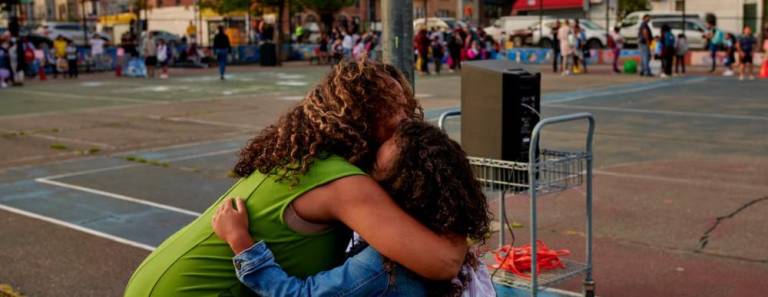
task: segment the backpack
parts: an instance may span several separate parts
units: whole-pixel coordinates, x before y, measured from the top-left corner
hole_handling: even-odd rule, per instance
[[[24,58],[27,63],[32,63],[35,59],[35,55],[34,51],[30,48],[27,48],[24,52]]]
[[[610,34],[608,34],[607,39],[607,48],[612,49],[616,47],[616,44],[614,39],[612,35]]]

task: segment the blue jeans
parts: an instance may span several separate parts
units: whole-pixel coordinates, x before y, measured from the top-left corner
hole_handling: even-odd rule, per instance
[[[714,71],[716,68],[716,62],[718,46],[714,44],[710,44],[709,48],[710,52],[711,60],[712,62],[711,67],[711,71]]]
[[[224,76],[227,64],[228,56],[228,49],[215,49],[215,53],[216,53],[220,76],[222,77]]]
[[[652,74],[650,68],[650,50],[647,44],[639,44],[640,53],[641,61],[641,71],[640,75],[644,75],[651,76]]]
[[[373,247],[368,247],[356,255],[347,259],[341,266],[308,277],[304,279],[290,276],[282,270],[276,262],[271,252],[262,240],[233,258],[238,279],[246,286],[260,296],[344,296],[348,297],[361,296],[426,296],[426,291],[418,276],[397,266],[394,272],[395,276],[394,283],[390,283],[389,273],[385,270],[382,256]]]

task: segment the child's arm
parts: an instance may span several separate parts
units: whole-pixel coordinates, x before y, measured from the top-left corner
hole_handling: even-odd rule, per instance
[[[238,209],[233,208],[231,201],[225,201],[219,208],[212,222],[213,228],[217,235],[228,243],[236,255],[233,260],[238,278],[243,284],[260,296],[367,296],[380,295],[388,286],[388,274],[384,269],[381,255],[370,247],[346,261],[342,266],[302,279],[288,275],[275,261],[274,256],[263,241],[254,244],[248,232],[248,217],[245,203],[239,199],[234,199]]]

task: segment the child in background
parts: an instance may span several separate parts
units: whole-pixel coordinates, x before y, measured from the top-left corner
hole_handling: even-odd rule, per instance
[[[614,73],[621,73],[620,69],[618,68],[618,64],[621,53],[622,47],[623,49],[624,39],[620,32],[620,27],[615,27],[609,36],[608,41],[608,46],[612,51],[614,57],[613,64],[613,69]]]
[[[3,36],[0,36],[0,88],[6,88],[7,86],[6,81],[10,79],[11,69],[11,63],[10,54],[8,50],[10,46],[10,42],[3,40]]]
[[[77,48],[71,40],[67,40],[66,55],[68,73],[67,77],[72,78],[78,78],[79,72],[77,63],[78,57]]]
[[[749,79],[754,81],[755,75],[754,77],[753,54],[755,45],[757,42],[756,38],[752,35],[752,31],[749,26],[745,26],[743,30],[743,35],[739,39],[737,45],[737,49],[739,54],[740,60],[740,73],[739,80],[744,80],[745,75],[745,71],[748,66],[749,69]]]
[[[433,36],[432,39],[431,48],[432,52],[432,56],[434,60],[435,70],[436,74],[440,74],[440,72],[444,55],[444,48],[443,44],[438,36]]]
[[[662,35],[660,41],[662,47],[661,51],[662,61],[662,65],[663,71],[661,75],[662,78],[667,77],[672,75],[672,68],[673,60],[675,53],[675,37],[672,33],[669,25],[666,24],[662,26],[661,31]]]
[[[159,39],[157,47],[157,57],[158,63],[161,68],[161,72],[160,79],[168,79],[168,64],[170,61],[172,55],[171,50],[166,43],[164,39]]]
[[[763,46],[763,58],[761,70],[761,75],[760,73],[761,78],[768,78],[768,39],[767,37],[764,41]],[[768,27],[766,27],[763,37],[768,36]]]
[[[688,51],[689,46],[687,40],[686,36],[683,34],[679,34],[677,41],[675,45],[675,74],[685,74],[686,70],[685,69],[685,57]],[[680,68],[682,69],[682,72],[679,72]]]
[[[733,76],[734,74],[733,69],[732,71],[732,66],[735,62],[736,44],[737,42],[735,37],[732,33],[728,33],[724,41],[724,45],[726,53],[726,60],[724,64],[726,68],[725,73],[724,71],[723,76]]]

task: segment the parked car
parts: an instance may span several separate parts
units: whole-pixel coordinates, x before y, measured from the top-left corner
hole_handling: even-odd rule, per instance
[[[448,17],[430,17],[429,16],[426,29],[438,28],[437,29],[453,30],[458,27],[467,28],[467,24],[461,21],[457,21],[456,19]],[[418,18],[413,21],[414,32],[425,26],[425,18]]]
[[[591,20],[583,19],[579,19],[580,27],[584,30],[587,40],[586,44],[589,49],[598,49],[603,48],[607,45],[606,32],[605,28],[602,27]],[[538,22],[530,29],[533,31],[531,44],[537,45],[543,48],[551,48],[553,43],[551,31],[556,21],[555,19],[544,21],[543,39],[539,34],[539,26]]]
[[[485,27],[483,30],[495,40],[500,41],[505,41],[511,38],[515,46],[517,47],[532,43],[533,32],[531,28],[539,23],[540,17],[538,16],[509,16],[500,18],[494,21],[491,26]],[[545,16],[542,18],[546,21],[553,20],[553,18],[549,16]]]
[[[85,45],[87,44],[84,31],[82,24],[78,23],[62,22],[47,22],[38,28],[37,33],[48,38],[52,40],[56,39],[59,35],[73,41],[77,45]],[[89,30],[90,33],[94,31]]]
[[[624,37],[626,45],[632,46],[636,46],[638,42],[638,33],[643,15],[647,14],[651,17],[649,24],[653,36],[660,36],[661,27],[666,24],[670,26],[674,35],[677,36],[683,32],[683,22],[682,13],[634,12],[623,19],[620,25],[620,34]],[[691,49],[697,49],[706,47],[706,40],[703,36],[706,30],[706,26],[697,14],[686,14],[685,19],[685,35]]]

